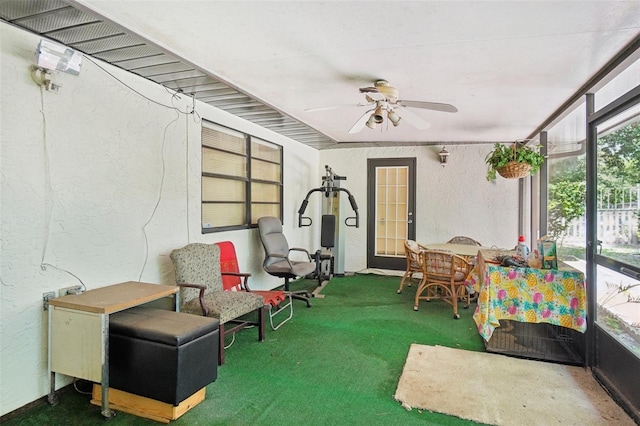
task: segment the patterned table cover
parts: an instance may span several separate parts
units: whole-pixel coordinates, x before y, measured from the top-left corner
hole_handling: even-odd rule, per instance
[[[584,274],[574,269],[566,270],[546,270],[531,268],[504,267],[486,262],[492,254],[487,251],[480,250],[478,254],[478,263],[467,280],[467,286],[479,292],[477,307],[473,316],[480,335],[488,342],[496,327],[500,326],[499,320],[503,319],[534,323],[548,323],[573,329],[583,333],[586,331],[586,290]]]

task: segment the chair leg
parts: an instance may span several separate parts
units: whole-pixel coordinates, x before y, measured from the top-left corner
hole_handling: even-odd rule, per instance
[[[464,305],[464,309],[469,309],[469,308],[471,301],[471,295],[465,285],[461,287],[463,290],[463,298],[466,298],[466,304]]]
[[[457,305],[458,298],[456,288],[454,284],[451,284],[450,292],[451,302],[451,303],[453,307],[453,315],[454,319],[459,319],[460,315],[458,314]]]
[[[293,306],[291,296],[292,295],[288,294],[286,300],[281,302],[280,304],[274,307],[269,304],[265,305],[265,308],[269,317],[270,326],[274,331],[278,329],[292,318],[293,314]],[[287,307],[289,312],[287,317],[279,322],[277,325],[274,325],[274,318],[281,313],[286,313]]]
[[[290,292],[286,294],[288,294],[294,299],[305,301],[307,305],[307,307],[311,307],[312,306],[310,302],[310,296],[308,292]]]
[[[413,276],[413,272],[411,271],[406,271],[401,280],[399,289],[397,291],[398,294],[401,294],[404,284],[405,281],[408,277],[409,281],[408,286],[411,287],[412,283]]]
[[[290,291],[289,288],[289,278],[285,276],[285,282],[284,289],[285,293],[295,299],[305,301],[307,305],[307,307],[311,307],[312,306],[310,302],[311,294],[307,291],[302,290],[298,291]]]
[[[224,364],[225,339],[224,324],[220,323],[219,326],[219,346],[218,361],[218,365],[220,366]]]
[[[419,307],[419,303],[420,297],[423,291],[428,287],[426,281],[426,277],[423,277],[418,286],[415,297],[414,302],[414,308],[413,306],[414,311],[418,311]]]
[[[265,324],[264,318],[265,306],[264,306],[259,309],[258,310],[258,340],[261,342],[265,340],[265,327],[264,322]]]

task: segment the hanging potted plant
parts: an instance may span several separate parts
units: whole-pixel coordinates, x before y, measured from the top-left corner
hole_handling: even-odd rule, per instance
[[[496,173],[505,178],[514,179],[525,177],[538,171],[546,158],[538,152],[540,145],[535,146],[531,146],[516,142],[510,146],[500,143],[496,143],[493,150],[486,156],[485,161],[488,167],[486,179],[493,182],[496,178]]]

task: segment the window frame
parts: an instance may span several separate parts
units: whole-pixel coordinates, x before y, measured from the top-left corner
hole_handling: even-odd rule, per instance
[[[279,219],[282,220],[283,212],[283,185],[284,159],[283,146],[262,138],[230,128],[208,120],[202,120],[201,129],[201,174],[200,213],[201,233],[205,234],[233,230],[257,228],[257,219],[252,223],[252,211],[256,205],[274,205]],[[244,209],[242,224],[221,224],[205,227],[205,206],[215,205],[218,204],[242,204]],[[244,199],[239,201],[234,199],[224,200],[205,200],[205,178],[210,178],[237,183],[239,181],[243,182]],[[243,157],[244,176],[219,173],[206,168],[205,163],[207,158],[206,152]],[[243,152],[219,146],[205,145],[205,135],[207,131],[218,132],[243,140]],[[279,166],[277,173],[279,178],[273,180],[256,177],[257,173],[253,173],[252,164],[255,160]],[[266,185],[275,185],[278,200],[270,201],[253,201],[252,191],[256,185]],[[273,157],[278,159],[268,159],[254,156],[252,146],[257,143],[270,147],[277,151]]]

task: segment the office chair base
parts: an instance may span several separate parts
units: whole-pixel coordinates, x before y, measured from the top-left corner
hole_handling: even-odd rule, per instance
[[[312,306],[310,300],[312,296],[308,291],[289,291],[285,290],[285,293],[294,299],[305,301],[307,305],[307,307],[311,307]]]

